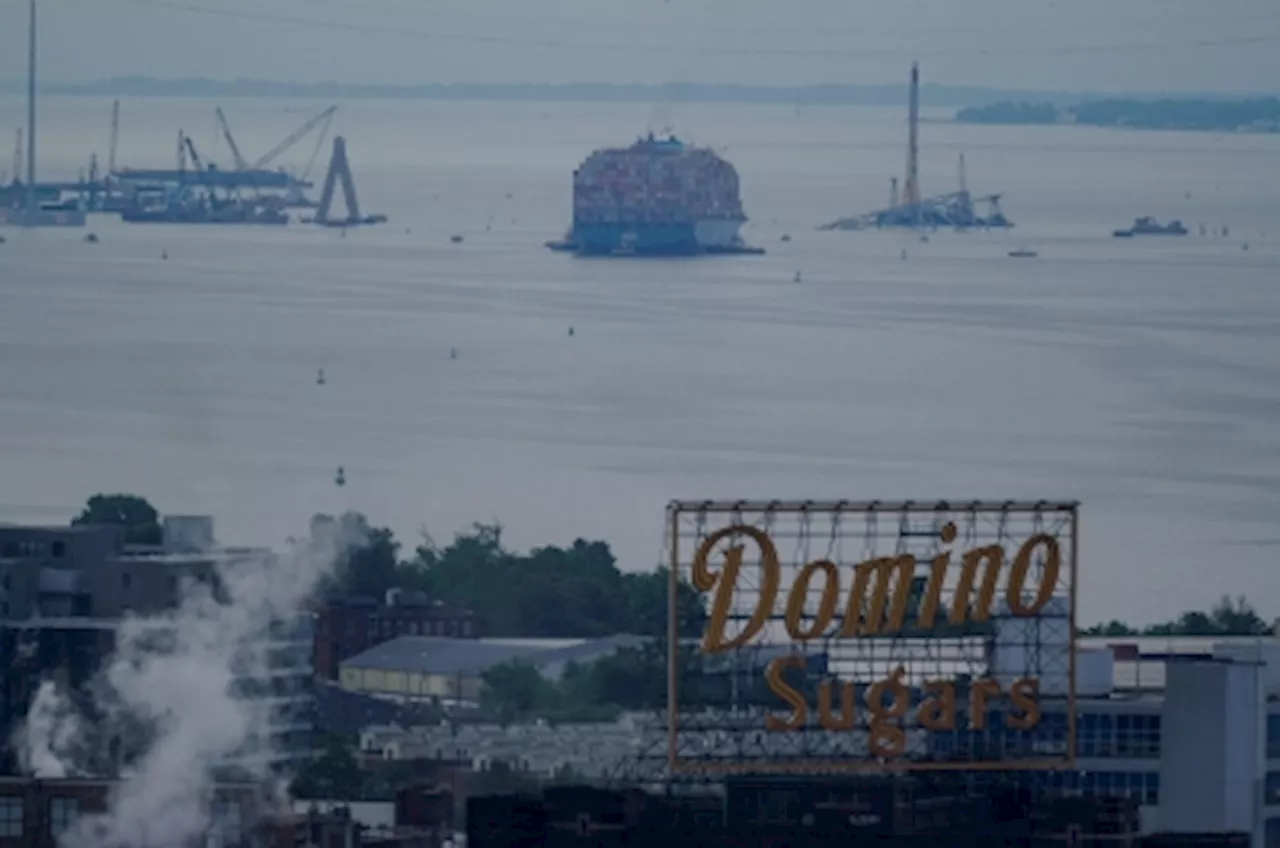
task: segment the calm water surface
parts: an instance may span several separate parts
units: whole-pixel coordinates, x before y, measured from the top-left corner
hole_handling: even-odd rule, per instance
[[[962,150],[974,191],[1002,191],[1012,233],[938,233],[926,244],[901,234],[815,233],[823,221],[883,205],[889,176],[903,171],[905,131],[900,110],[678,106],[674,123],[697,142],[722,147],[741,172],[751,240],[770,249],[766,257],[617,262],[573,260],[540,247],[568,224],[570,172],[593,147],[626,142],[646,128],[654,109],[600,104],[343,103],[338,113],[365,210],[391,215],[391,225],[346,235],[313,229],[166,228],[90,220],[102,243],[82,245],[80,231],[8,231],[0,253],[0,518],[63,521],[94,491],[141,491],[166,512],[213,512],[225,542],[276,543],[318,510],[361,509],[412,544],[423,526],[440,539],[476,520],[502,519],[513,544],[565,543],[577,535],[609,539],[627,568],[650,568],[660,556],[663,504],[672,497],[1075,498],[1082,500],[1082,617],[1157,618],[1230,592],[1248,594],[1265,612],[1280,612],[1280,527],[1280,205],[1270,176],[1280,172],[1280,139],[1251,136],[925,125],[922,179],[926,193],[951,190]],[[168,167],[179,126],[214,160],[228,158],[215,136],[212,101],[130,100],[122,105],[120,164]],[[43,143],[48,176],[71,176],[95,149],[105,160],[110,101],[52,97],[44,106]],[[261,154],[324,103],[223,102],[248,158]],[[1143,214],[1231,228],[1229,238],[1113,240],[1109,231]],[[0,98],[0,131],[21,121],[21,103]],[[1023,244],[1040,251],[1033,261],[1005,256]],[[286,161],[304,163],[313,145],[303,142]]]

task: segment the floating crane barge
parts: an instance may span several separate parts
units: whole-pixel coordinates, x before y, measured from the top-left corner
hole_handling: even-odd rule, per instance
[[[959,160],[959,190],[931,197],[921,197],[918,176],[919,79],[918,64],[912,65],[909,100],[909,128],[907,170],[902,192],[899,197],[896,178],[891,181],[890,202],[887,208],[852,217],[842,218],[822,226],[819,230],[861,230],[877,228],[927,228],[952,227],[964,229],[977,228],[1009,228],[1013,226],[1000,209],[1000,194],[974,196],[968,191],[963,154]]]

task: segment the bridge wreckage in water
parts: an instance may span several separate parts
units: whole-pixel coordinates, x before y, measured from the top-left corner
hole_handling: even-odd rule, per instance
[[[921,198],[918,176],[919,75],[917,64],[912,65],[909,101],[909,127],[907,171],[900,197],[896,177],[891,180],[890,202],[888,208],[852,217],[843,218],[822,226],[820,230],[859,230],[877,228],[935,228],[939,227],[974,228],[1009,228],[1014,225],[1004,215],[999,204],[1001,194],[994,194],[975,197],[968,191],[963,153],[959,160],[959,190],[929,198]]]

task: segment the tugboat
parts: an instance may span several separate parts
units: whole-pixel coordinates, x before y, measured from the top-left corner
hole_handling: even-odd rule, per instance
[[[1039,255],[1036,251],[1027,247],[1019,247],[1019,248],[1009,251],[1008,256],[1012,258],[1035,258]]]
[[[1127,229],[1113,231],[1113,237],[1124,238],[1140,235],[1186,235],[1188,231],[1179,220],[1170,221],[1167,225],[1161,225],[1154,217],[1146,216],[1135,219],[1134,224]]]

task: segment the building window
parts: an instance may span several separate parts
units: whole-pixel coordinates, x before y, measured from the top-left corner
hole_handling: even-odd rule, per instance
[[[50,801],[49,818],[50,834],[55,840],[65,831],[74,824],[79,815],[80,805],[79,799],[73,798],[54,797]]]
[[[52,556],[56,558],[64,558],[66,551],[66,547],[65,542],[59,541],[52,542],[51,548]]]
[[[7,573],[0,579],[0,583],[5,591],[9,591],[11,587],[11,576]]]
[[[1098,749],[1098,714],[1087,713],[1080,716],[1078,721],[1076,747],[1078,757],[1096,757]]]
[[[1159,756],[1160,742],[1160,717],[1156,715],[1126,715],[1117,716],[1115,722],[1115,755],[1124,758],[1154,758]]]
[[[1267,772],[1265,783],[1264,804],[1269,805],[1280,805],[1280,771]]]
[[[1267,720],[1267,757],[1270,759],[1280,759],[1280,713],[1273,713],[1268,715]]]
[[[3,545],[2,557],[10,559],[18,558],[19,554],[19,547],[16,543],[10,542]]]
[[[131,586],[131,574],[126,572],[122,574],[122,587],[125,589],[129,589]]]
[[[1144,776],[1143,804],[1153,806],[1159,804],[1159,796],[1160,776],[1159,772],[1148,772]]]
[[[1273,818],[1266,821],[1265,838],[1264,844],[1266,848],[1280,848],[1280,818]]]
[[[22,797],[0,797],[0,838],[14,838],[23,836],[23,823],[24,816],[23,801]]]
[[[1144,756],[1136,752],[1134,718],[1143,718],[1142,737],[1144,740],[1148,732],[1154,732],[1155,745],[1158,749],[1158,728],[1151,730],[1152,726],[1146,722],[1147,716],[1116,716],[1104,713],[1091,714],[1087,713],[1079,717],[1077,733],[1077,755],[1083,757],[1115,757],[1123,746],[1124,753],[1120,756]],[[1116,731],[1118,726],[1123,728],[1123,744],[1118,740],[1121,734]]]

